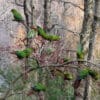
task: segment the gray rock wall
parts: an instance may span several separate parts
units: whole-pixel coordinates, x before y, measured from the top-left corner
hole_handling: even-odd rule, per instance
[[[43,26],[45,27],[44,23],[46,23],[47,27],[48,28],[50,33],[55,34],[57,34],[61,36],[61,40],[58,44],[58,42],[54,42],[53,48],[54,46],[58,51],[59,49],[59,53],[62,53],[61,49],[62,50],[75,50],[79,39],[79,37],[78,33],[80,33],[82,25],[84,11],[83,13],[84,6],[83,8],[83,1],[85,0],[47,0],[48,2],[47,12],[45,12],[44,5],[45,4],[44,1],[46,0],[33,0],[34,4],[33,4],[35,8],[33,14],[33,21],[34,25],[39,25],[43,27]],[[14,0],[0,0],[0,68],[6,68],[10,66],[17,66],[23,63],[23,61],[19,61],[16,57],[16,56],[10,53],[16,50],[20,50],[24,48],[25,46],[22,40],[25,38],[25,33],[24,26],[17,22],[13,21],[13,17],[10,11],[11,11],[12,8],[16,8],[17,9],[22,13],[23,17],[25,17],[24,14],[23,9],[24,8],[19,6],[14,3]],[[99,25],[98,27],[95,44],[94,55],[94,60],[96,57],[99,64],[100,62],[100,44]],[[23,5],[23,0],[17,0],[19,4]],[[100,10],[97,11],[99,17],[99,14]],[[34,40],[32,44],[33,46],[34,44]],[[52,59],[52,61],[55,61],[55,59]],[[31,0],[28,0],[28,4],[30,1]],[[59,55],[57,54],[56,54],[54,55]],[[48,46],[47,44],[46,47]],[[78,99],[80,100],[80,98]],[[38,42],[39,44],[39,41]],[[65,54],[66,56],[66,53]],[[71,57],[71,54],[70,55]]]
[[[78,41],[79,37],[78,33],[80,33],[81,27],[82,25],[83,13],[83,0],[48,0],[47,15],[47,17],[45,14],[44,1],[46,0],[33,0],[33,4],[35,8],[33,14],[33,21],[34,25],[40,25],[45,27],[44,23],[46,22],[48,28],[50,33],[57,34],[61,36],[60,46],[59,49],[68,49],[76,49],[76,45]],[[23,42],[20,40],[23,40],[25,37],[25,33],[24,29],[22,25],[14,21],[13,22],[13,17],[10,11],[12,8],[16,8],[17,9],[22,13],[23,17],[25,17],[23,11],[23,7],[15,4],[16,3],[12,0],[6,1],[8,0],[0,0],[0,66],[3,67],[9,66],[9,64],[13,64],[12,63],[16,65],[15,63],[17,59],[16,60],[16,56],[9,53],[15,50],[22,49],[25,47]],[[97,32],[95,44],[94,54],[94,60],[96,59],[99,64],[100,58],[100,53],[99,32],[99,21],[98,23]],[[96,15],[99,16],[100,7],[99,6],[100,1],[98,0],[98,6],[97,4],[98,9]],[[17,3],[21,5],[23,5],[23,0],[17,0]],[[18,64],[21,61],[17,61]],[[28,0],[28,4],[30,1],[31,0]],[[48,18],[46,20],[45,16],[46,17]]]
[[[63,45],[63,48],[67,48],[68,49],[70,45],[70,49],[75,49],[75,46],[78,40],[78,36],[77,33],[79,33],[82,24],[83,12],[80,8],[84,9],[83,8],[83,1],[81,0],[48,0],[48,6],[47,11],[48,9],[47,22],[48,28],[49,28],[51,33],[57,34],[61,36],[62,37],[62,41],[61,45]],[[13,19],[12,15],[10,11],[12,8],[16,8],[17,9],[22,13],[24,17],[23,11],[23,7],[17,6],[14,2],[13,0],[8,0],[10,1],[4,0],[0,0],[0,66],[3,67],[9,66],[9,64],[14,64],[16,60],[16,56],[13,55],[9,52],[13,52],[11,51],[16,50],[24,48],[24,45],[22,41],[21,40],[25,37],[25,33],[22,25],[16,22],[12,21]],[[33,20],[34,25],[39,25],[43,26],[44,22],[45,15],[44,14],[45,11],[44,6],[44,0],[33,0],[34,4],[33,4],[35,8],[34,11],[33,16],[34,14],[34,22]],[[23,5],[23,0],[17,0],[19,4]]]

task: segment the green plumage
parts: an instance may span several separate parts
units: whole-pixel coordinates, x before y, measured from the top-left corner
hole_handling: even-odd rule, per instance
[[[31,49],[33,48],[27,48],[24,50],[20,51],[16,51],[16,53],[15,53],[19,59],[21,59],[29,57],[33,50]]]
[[[60,39],[60,37],[56,35],[52,35],[46,34],[45,30],[38,26],[37,25],[38,34],[44,38],[45,39],[49,41],[56,41]]]
[[[26,55],[26,57],[29,57],[33,50],[31,49],[33,48],[27,48],[24,50],[23,51]]]
[[[63,61],[66,62],[70,61],[71,60],[67,58],[63,58]]]
[[[16,51],[16,53],[15,53],[19,59],[22,59],[26,57],[26,56],[25,52],[21,51]]]
[[[78,79],[85,79],[89,74],[93,79],[98,80],[100,78],[99,73],[95,70],[94,70],[87,68],[82,69],[79,73],[79,75]]]
[[[91,70],[90,68],[89,73],[89,74],[93,79],[98,80],[100,78],[99,73],[95,70]]]
[[[54,70],[53,74],[56,76],[64,77],[64,75],[62,71],[58,69]]]
[[[22,16],[16,9],[12,9],[11,11],[13,15],[15,21],[23,21],[24,20]]]
[[[37,31],[33,29],[30,29],[27,35],[27,38],[30,39],[34,38],[37,34]]]
[[[51,41],[56,41],[60,39],[60,37],[56,35],[45,35],[44,39]]]
[[[46,33],[40,26],[37,26],[37,30],[39,35],[43,37],[45,37]]]
[[[85,79],[89,74],[89,69],[87,68],[83,68],[85,69],[80,70],[78,79]]]
[[[73,79],[73,75],[72,74],[68,72],[64,72],[64,79],[67,80],[72,80]]]
[[[77,59],[82,60],[84,59],[84,54],[83,49],[81,44],[79,44],[77,50]]]
[[[36,85],[32,87],[32,90],[38,92],[47,90],[46,89],[46,88],[43,84],[39,83],[36,84]]]

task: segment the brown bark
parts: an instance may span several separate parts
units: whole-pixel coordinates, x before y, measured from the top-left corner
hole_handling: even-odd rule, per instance
[[[88,49],[89,47],[88,54],[87,60],[91,61],[93,57],[93,55],[94,43],[96,32],[97,20],[96,15],[97,17],[97,12],[98,8],[99,0],[95,0],[95,4],[93,5],[95,5],[94,10],[94,15],[93,16],[94,20],[93,18],[92,28],[89,39],[89,46]],[[90,77],[89,76],[86,80],[85,87],[84,96],[84,100],[91,100],[91,88],[90,83],[92,86],[92,81]]]
[[[89,46],[88,48],[89,43],[90,35],[92,31],[92,26],[94,19],[94,13],[95,1],[93,0],[84,0],[84,17],[82,30],[80,34],[80,42],[82,45],[83,50],[85,54],[85,59],[87,59],[87,56],[90,51],[89,50]],[[87,100],[85,99],[84,99],[85,97],[83,96],[86,96],[88,94],[84,92],[84,93],[85,94],[81,93],[81,96],[84,98],[80,98],[80,99],[81,100],[83,99],[83,100]],[[81,85],[79,85],[77,89],[76,87],[75,92],[75,94],[78,94],[76,93],[78,88],[80,88],[79,86]],[[75,96],[76,100],[79,99],[78,95],[77,97],[76,95],[76,97]],[[84,91],[84,86],[80,87],[83,88]],[[81,65],[83,64],[82,62]],[[75,82],[74,85],[76,82],[75,80]]]

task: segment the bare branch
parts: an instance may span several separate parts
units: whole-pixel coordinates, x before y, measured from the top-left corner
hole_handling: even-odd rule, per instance
[[[17,0],[15,0],[15,3],[17,6],[24,7],[24,6],[18,3]]]
[[[87,61],[77,60],[79,61],[75,60],[77,61],[72,61],[66,62],[62,64],[54,64],[48,65],[44,65],[40,67],[32,68],[27,69],[25,72],[21,74],[14,80],[13,80],[12,84],[14,84],[22,77],[24,77],[22,76],[26,74],[25,73],[29,73],[35,70],[41,69],[42,68],[43,69],[49,67],[47,68],[54,67],[69,67],[77,70],[78,68],[79,70],[78,66],[78,61],[83,62],[85,62],[91,64],[96,67],[97,67],[99,66],[95,64],[91,62]],[[4,100],[8,97],[10,90],[10,88],[6,93],[3,100]],[[71,66],[66,66],[66,65],[70,65]],[[74,65],[76,62],[76,66]],[[99,67],[99,68],[100,68],[100,67]]]
[[[74,5],[73,6],[78,8],[83,11],[85,10],[78,5],[71,2],[69,2],[61,1],[65,4],[64,5],[67,3],[68,4]]]
[[[15,2],[10,2],[11,4],[14,4],[20,7],[25,7],[17,2],[17,0],[15,0]],[[8,3],[9,3],[9,2]]]
[[[57,26],[62,27],[59,29],[62,29],[72,33],[76,36],[80,35],[79,34],[78,32],[74,32],[74,31],[69,29],[64,26],[62,26],[58,24],[53,24],[49,29],[48,27],[47,31],[51,31],[53,29]]]

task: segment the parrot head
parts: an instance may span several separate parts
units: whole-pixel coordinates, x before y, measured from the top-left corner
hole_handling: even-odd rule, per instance
[[[16,9],[11,9],[12,14],[14,12],[16,12]]]

